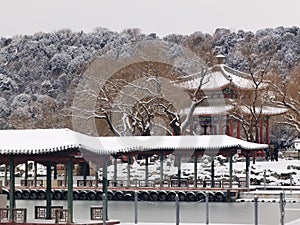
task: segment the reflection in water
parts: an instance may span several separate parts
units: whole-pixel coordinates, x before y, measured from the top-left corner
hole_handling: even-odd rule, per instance
[[[210,203],[210,222],[215,223],[220,223],[235,224],[239,223],[250,224],[254,224],[254,203],[249,202],[239,203]],[[138,214],[139,222],[167,222],[171,223],[175,222],[175,202],[138,202]],[[205,217],[206,213],[205,203],[180,202],[180,222],[185,223],[205,223]],[[120,220],[122,222],[134,222],[134,202],[128,201],[109,201],[109,218]],[[279,203],[258,203],[259,211],[259,224],[271,225],[280,224],[279,207]],[[84,219],[89,220],[90,214],[90,206],[102,205],[102,201],[74,201],[74,219]],[[17,200],[17,207],[22,208],[27,208],[27,217],[30,221],[34,216],[34,205],[45,205],[47,202],[40,200]],[[300,211],[286,210],[285,223],[300,218]],[[53,201],[51,205],[62,205],[65,209],[67,206],[67,201]],[[286,208],[300,208],[300,203],[287,203]]]

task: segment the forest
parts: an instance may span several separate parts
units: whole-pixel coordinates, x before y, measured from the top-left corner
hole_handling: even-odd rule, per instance
[[[0,42],[0,129],[60,128],[67,127],[72,128],[72,120],[71,111],[76,89],[88,67],[98,58],[112,51],[116,60],[129,55],[131,50],[125,46],[144,41],[155,40],[170,43],[173,51],[169,54],[177,55],[181,54],[180,47],[188,49],[201,59],[204,65],[211,66],[214,56],[222,53],[225,57],[225,64],[237,70],[252,74],[259,74],[263,73],[267,79],[271,80],[274,96],[270,101],[276,105],[288,108],[289,112],[272,124],[272,142],[288,144],[294,138],[300,135],[300,88],[299,83],[300,63],[300,27],[285,27],[271,28],[259,30],[255,33],[241,30],[237,31],[232,31],[228,29],[219,28],[212,34],[208,34],[197,31],[190,35],[172,34],[159,38],[155,33],[143,34],[138,28],[127,29],[119,33],[98,27],[92,33],[72,32],[69,28],[49,33],[36,33],[32,35],[19,35],[9,38],[1,37]],[[177,116],[171,114],[168,107],[164,106],[165,116],[171,116],[170,125]],[[129,122],[136,123],[140,121],[131,117]],[[148,128],[142,120],[143,127]],[[103,115],[108,119],[107,114]]]

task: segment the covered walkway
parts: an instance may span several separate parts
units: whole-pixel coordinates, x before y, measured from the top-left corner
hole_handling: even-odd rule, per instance
[[[67,129],[38,129],[34,130],[0,130],[0,164],[6,164],[5,168],[9,167],[10,189],[9,209],[15,209],[15,178],[14,169],[16,165],[30,161],[28,160],[45,165],[47,169],[46,188],[46,218],[51,219],[51,179],[52,167],[58,164],[62,164],[66,165],[67,171],[67,185],[68,191],[67,196],[68,202],[69,222],[73,222],[73,165],[80,162],[89,161],[93,162],[100,166],[103,166],[103,176],[102,180],[103,188],[103,193],[107,193],[107,174],[106,170],[110,155],[116,157],[122,155],[128,155],[128,165],[130,165],[130,156],[137,154],[142,154],[146,159],[146,183],[148,179],[147,168],[148,155],[159,154],[161,165],[160,169],[161,179],[161,186],[163,178],[163,156],[171,153],[179,157],[186,156],[193,157],[195,163],[194,166],[195,173],[194,177],[195,187],[197,186],[197,158],[205,154],[213,157],[221,154],[230,158],[231,166],[232,164],[232,156],[237,153],[244,155],[247,159],[246,164],[246,171],[249,166],[249,158],[252,152],[266,148],[268,146],[264,144],[251,143],[225,135],[185,136],[164,136],[122,137],[92,137]],[[214,166],[212,162],[212,180],[214,176],[213,171]],[[232,186],[232,165],[230,174]],[[128,179],[130,179],[130,170],[128,170]],[[7,173],[5,173],[5,181],[7,181]]]

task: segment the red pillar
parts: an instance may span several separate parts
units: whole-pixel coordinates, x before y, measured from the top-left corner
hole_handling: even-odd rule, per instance
[[[204,125],[204,135],[207,135],[207,125]]]
[[[233,132],[234,128],[232,119],[230,119],[229,122],[229,136],[233,136]]]
[[[192,122],[190,125],[190,129],[189,134],[192,135],[193,135],[193,133],[194,127]]]
[[[237,138],[240,139],[241,139],[241,125],[240,121],[237,121]]]
[[[270,136],[269,123],[269,119],[267,116],[266,121],[266,145],[267,143],[270,147]]]
[[[219,123],[219,134],[222,135],[223,135],[223,127],[222,120],[222,116],[220,116]]]
[[[263,119],[261,119],[259,123],[260,129],[260,143],[263,144],[264,143],[263,132]]]

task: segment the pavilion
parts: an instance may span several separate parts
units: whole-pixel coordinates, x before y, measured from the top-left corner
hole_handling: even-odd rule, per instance
[[[261,98],[253,106],[253,98],[255,91],[262,92],[267,90],[269,81],[263,80],[261,84],[256,87],[254,79],[260,79],[251,75],[234,69],[224,64],[225,55],[216,55],[216,64],[209,68],[205,74],[201,88],[203,95],[207,96],[207,100],[197,106],[193,114],[193,120],[190,124],[189,133],[197,135],[206,135],[225,134],[239,139],[246,138],[241,125],[252,116],[258,118],[259,134],[257,137],[251,137],[247,140],[258,143],[267,143],[270,147],[270,118],[274,116],[281,115],[287,112],[287,109],[266,104]],[[180,78],[174,84],[193,94],[198,87],[203,75],[197,73]]]
[[[248,142],[225,135],[179,136],[148,136],[116,137],[93,137],[73,131],[69,129],[36,129],[34,130],[0,130],[0,164],[4,164],[9,167],[10,181],[10,196],[9,205],[10,209],[15,209],[15,199],[14,195],[15,189],[15,178],[14,169],[16,165],[27,162],[28,160],[45,165],[47,169],[46,181],[46,195],[47,219],[51,217],[50,213],[51,203],[51,167],[57,164],[64,164],[67,166],[68,190],[68,207],[71,223],[73,219],[73,168],[74,164],[84,161],[90,161],[103,166],[103,193],[107,193],[107,184],[106,163],[109,159],[109,156],[115,156],[125,154],[129,157],[135,154],[142,154],[146,157],[155,154],[159,154],[161,163],[161,180],[163,172],[162,160],[164,155],[172,153],[187,155],[187,151],[194,159],[195,179],[197,182],[197,158],[204,154],[210,155],[213,157],[220,154],[230,157],[230,175],[232,183],[232,156],[238,151],[249,159],[249,153],[263,148],[267,148],[267,145]],[[250,164],[246,163],[246,170]],[[148,176],[146,167],[146,180]]]

